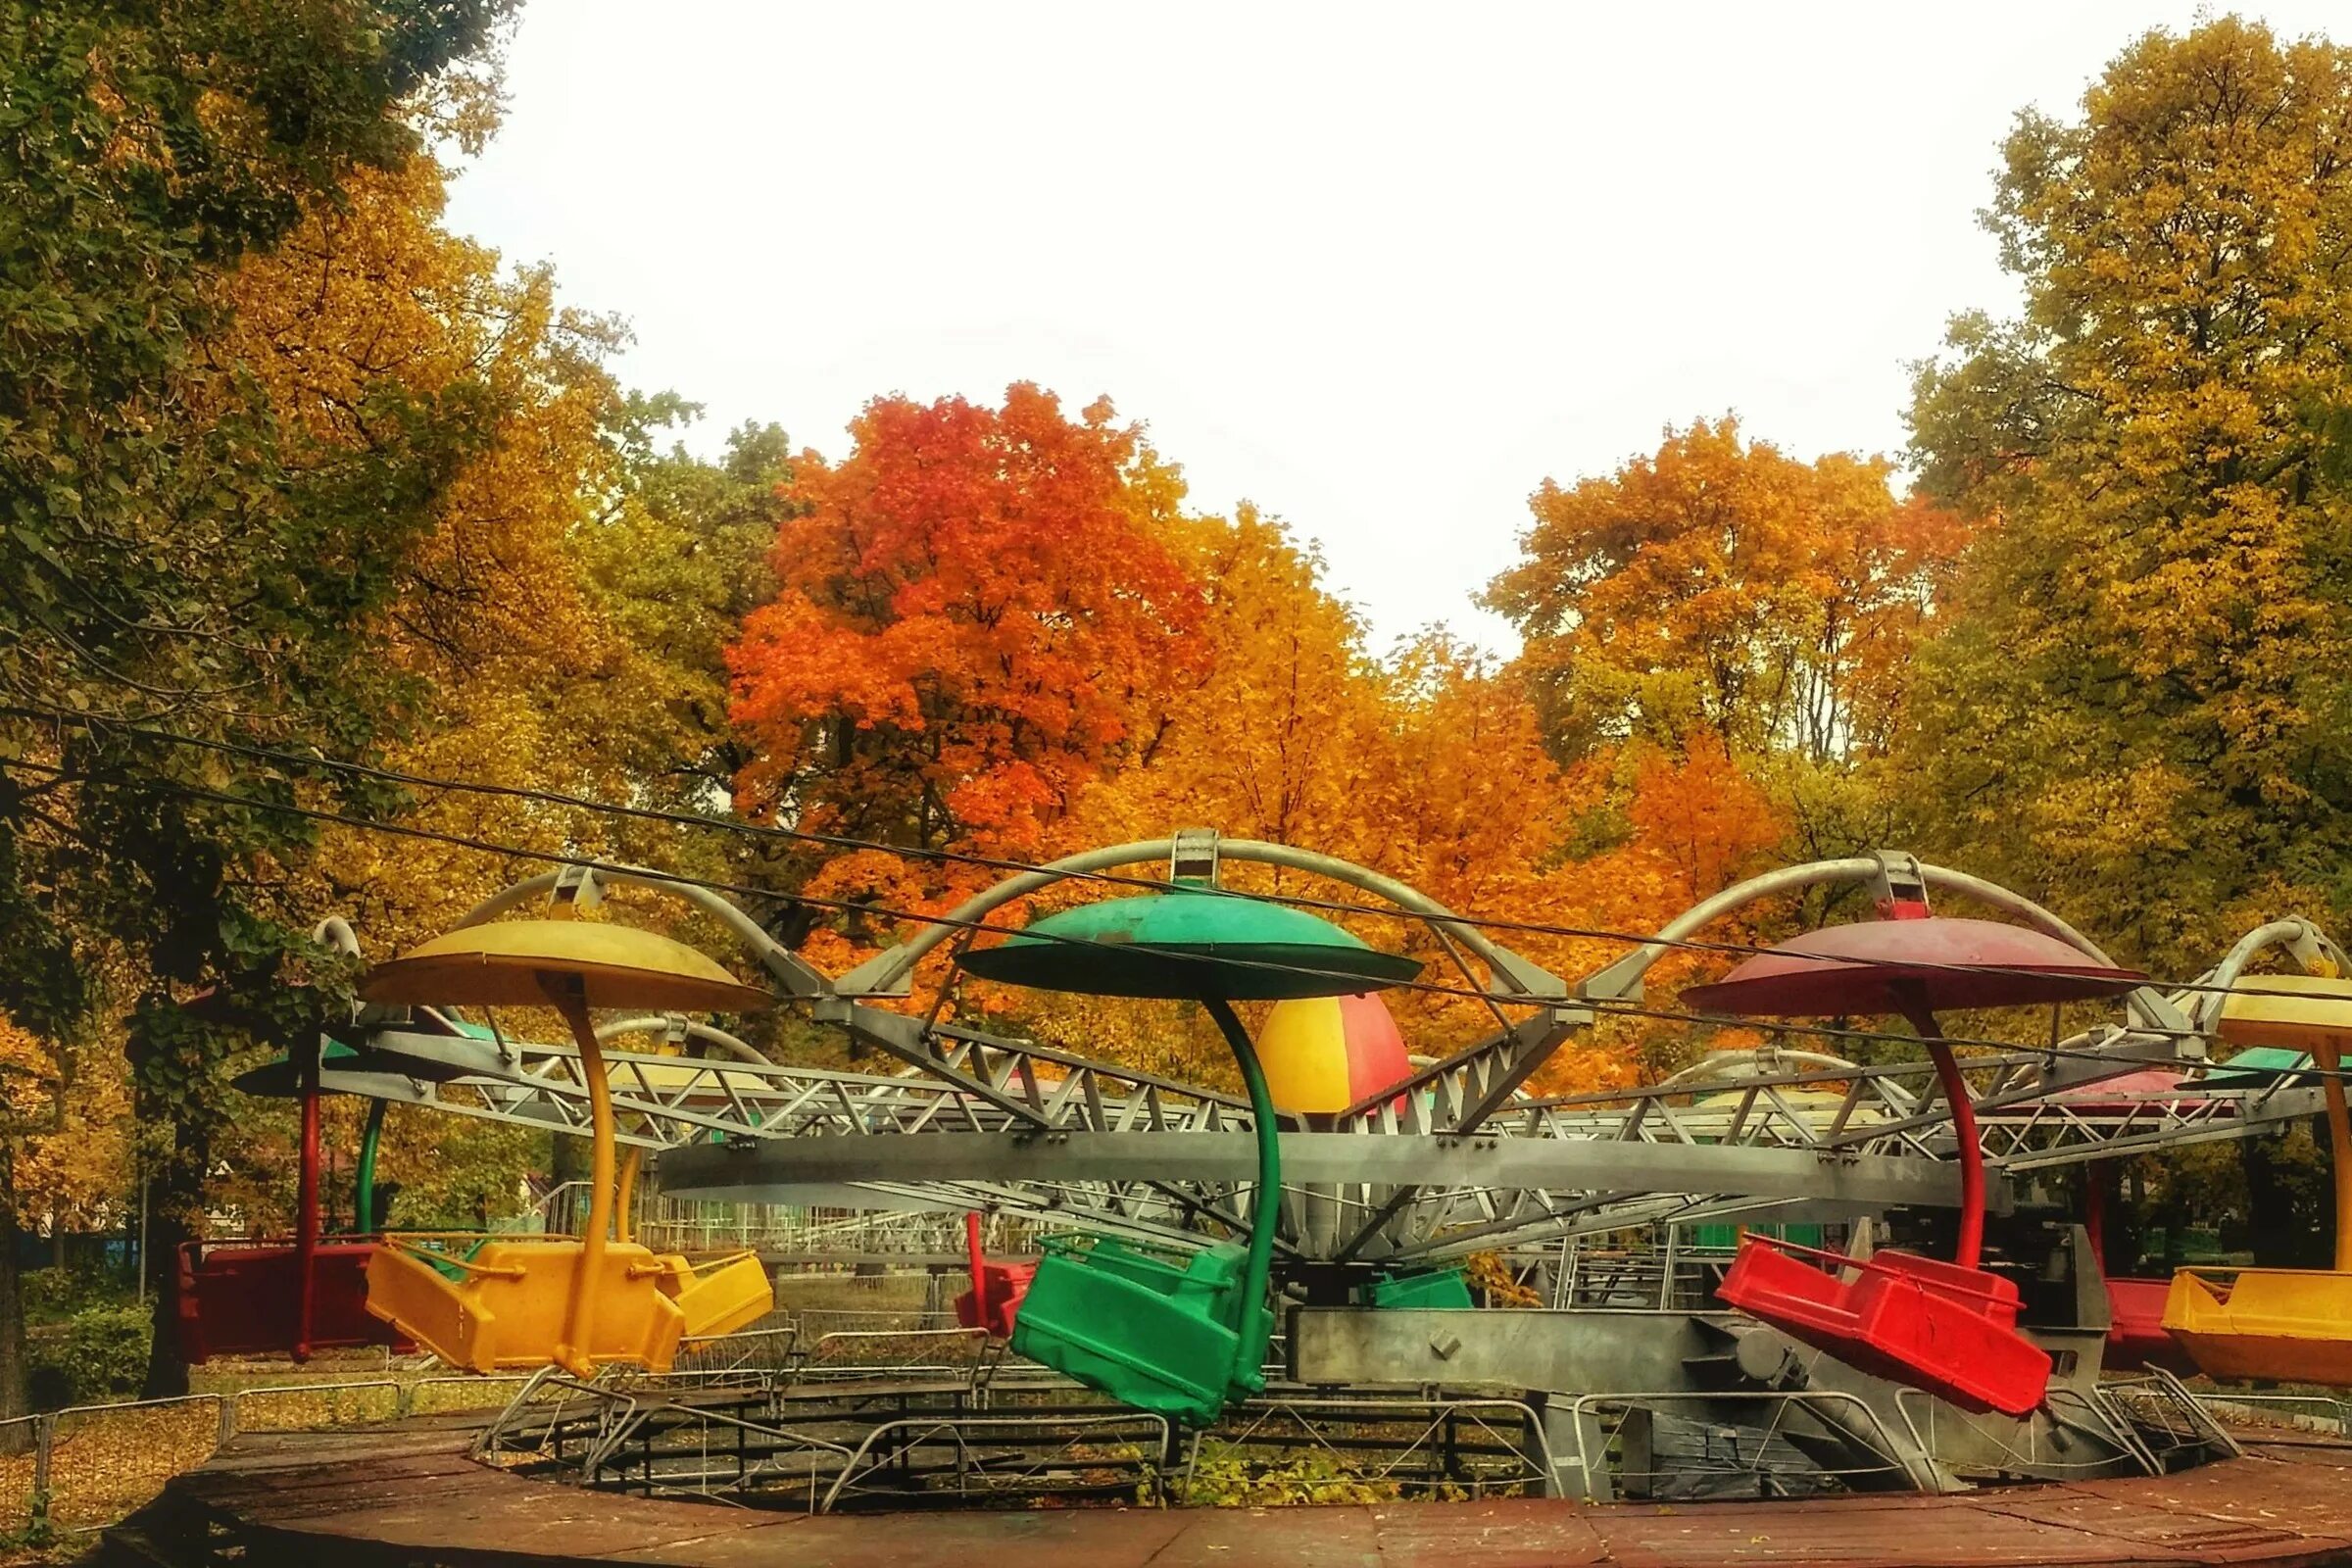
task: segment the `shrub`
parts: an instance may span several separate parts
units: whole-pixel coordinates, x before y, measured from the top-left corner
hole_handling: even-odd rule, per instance
[[[128,1282],[122,1272],[94,1261],[79,1260],[66,1267],[47,1267],[25,1271],[21,1280],[22,1297],[27,1323],[64,1323],[79,1310],[95,1305],[127,1305],[130,1293]]]
[[[143,1381],[149,1356],[151,1326],[149,1310],[136,1306],[97,1306],[74,1313],[62,1330],[35,1335],[28,1347],[35,1402],[47,1408],[103,1401],[135,1394]]]

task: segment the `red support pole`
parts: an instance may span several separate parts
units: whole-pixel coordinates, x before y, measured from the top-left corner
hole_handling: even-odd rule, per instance
[[[1982,1251],[1984,1200],[1984,1179],[1979,1130],[1972,1100],[1952,1051],[1927,1002],[1923,987],[1911,982],[1897,982],[1898,1006],[1927,1047],[1951,1116],[1961,1178],[1961,1213],[1954,1260],[1961,1268],[1978,1268]]]
[[[1961,1177],[1961,1214],[1954,1260],[1960,1267],[1975,1268],[1980,1264],[1984,1229],[1984,1182],[1981,1146],[1973,1102],[1949,1045],[1936,1037],[1927,1041],[1951,1114]]]
[[[2104,1276],[2107,1269],[2105,1239],[2106,1196],[2106,1170],[2103,1162],[2091,1161],[2082,1167],[2084,1184],[2084,1228],[2093,1262]]]
[[[309,1360],[312,1350],[315,1286],[314,1267],[319,1233],[320,1110],[316,1054],[304,1071],[304,1091],[301,1102],[301,1142],[296,1248],[296,1265],[299,1283],[298,1315],[292,1354],[297,1363]]]
[[[987,1324],[989,1299],[986,1286],[982,1241],[983,1216],[978,1210],[967,1211],[965,1223],[968,1260],[975,1314],[983,1326]]]

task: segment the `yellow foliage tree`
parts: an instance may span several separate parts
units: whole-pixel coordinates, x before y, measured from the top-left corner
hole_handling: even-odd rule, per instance
[[[2117,58],[2069,118],[2021,115],[1986,220],[2028,298],[2022,319],[1957,318],[1942,356],[1922,368],[1911,418],[1924,486],[1984,523],[1947,631],[1926,649],[1907,754],[1933,845],[2021,888],[2163,972],[2193,971],[2249,921],[2283,908],[2352,910],[2342,867],[2352,845],[2352,466],[2344,463],[2352,420],[2352,166],[2342,129],[2352,114],[2352,49],[2316,39],[2284,43],[2257,23],[2223,16],[2182,34],[2149,32]]]

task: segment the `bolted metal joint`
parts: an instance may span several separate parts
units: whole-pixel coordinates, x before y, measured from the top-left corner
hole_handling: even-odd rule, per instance
[[[1882,850],[1870,854],[1876,867],[1870,879],[1872,900],[1879,918],[1887,920],[1927,918],[1932,914],[1924,873],[1916,857],[1908,852]]]
[[[1219,866],[1219,834],[1211,827],[1177,828],[1171,837],[1170,879],[1174,883],[1212,887],[1217,886]]]

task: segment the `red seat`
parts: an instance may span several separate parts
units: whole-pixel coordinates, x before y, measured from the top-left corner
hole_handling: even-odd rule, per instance
[[[2163,1368],[2183,1376],[2194,1375],[2198,1368],[2178,1340],[2163,1325],[2164,1309],[2173,1285],[2171,1279],[2109,1279],[2105,1282],[2110,1304],[2111,1326],[2107,1340],[2104,1364],[2110,1369]]]
[[[2052,1368],[2050,1356],[2016,1329],[2019,1298],[2015,1284],[1991,1273],[1890,1250],[1857,1261],[1751,1237],[1742,1246],[1718,1294],[1730,1304],[1865,1373],[1931,1393],[1962,1408],[2023,1416],[2041,1404]],[[1851,1283],[1790,1254],[1798,1250],[1861,1272]]]
[[[994,1338],[1010,1340],[1020,1307],[1037,1268],[1034,1264],[1008,1264],[981,1262],[975,1270],[975,1289],[962,1292],[955,1301],[958,1323],[967,1328],[981,1328]]]
[[[197,1365],[215,1356],[289,1355],[313,1350],[385,1345],[407,1349],[389,1325],[366,1311],[367,1268],[376,1245],[370,1241],[330,1241],[318,1244],[312,1261],[312,1314],[307,1346],[301,1343],[301,1274],[297,1250],[292,1243],[189,1243],[181,1249],[178,1266],[178,1328],[183,1359]]]

